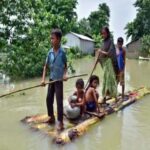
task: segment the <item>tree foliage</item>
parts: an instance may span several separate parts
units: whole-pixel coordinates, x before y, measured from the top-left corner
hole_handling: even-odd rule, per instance
[[[86,34],[91,35],[91,30],[92,30],[88,19],[84,18],[80,20],[77,24],[77,26],[75,32],[80,33],[84,35],[88,35]]]
[[[137,13],[136,17],[133,21],[128,23],[125,28],[127,37],[128,39],[130,36],[132,41],[137,40],[140,38],[141,38],[145,35],[146,35],[150,34],[150,19],[149,15],[150,9],[150,0],[137,0],[134,5],[137,9]]]
[[[110,12],[109,8],[106,3],[101,3],[103,4],[99,4],[98,9],[98,10],[91,12],[91,13],[88,18],[84,18],[80,20],[80,21],[75,24],[74,23],[73,31],[81,34],[88,35],[92,37],[95,36],[99,36],[99,33],[102,28],[102,27],[107,26],[109,26],[109,22]]]
[[[100,4],[97,11],[93,11],[88,18],[90,25],[92,33],[93,34],[98,35],[101,29],[105,26],[109,26],[109,22],[110,12],[109,8],[106,3],[102,3],[104,4]]]
[[[99,32],[102,27],[109,24],[110,11],[108,6],[104,3],[99,5],[98,10],[91,13],[89,17],[81,19],[78,23],[77,19],[77,15],[75,9],[77,4],[77,0],[24,0],[0,0],[0,11],[1,9],[0,18],[0,53],[3,52],[7,54],[7,58],[3,64],[2,68],[5,72],[7,74],[14,78],[24,78],[37,76],[42,74],[42,71],[45,60],[45,58],[50,47],[49,35],[52,28],[59,27],[62,31],[64,36],[67,32],[72,31],[86,35],[94,38],[97,46],[101,41],[101,37],[99,36]],[[72,62],[69,62],[70,67]],[[72,53],[68,56],[71,57]]]
[[[50,47],[49,43],[49,39],[50,29],[57,27],[61,28],[64,34],[70,31],[72,27],[76,21],[77,17],[75,10],[77,2],[76,0],[31,0],[33,1],[28,0],[24,1],[20,0],[0,0],[0,11],[1,9],[0,20],[0,50],[7,53],[7,57],[6,61],[3,65],[3,69],[4,69],[6,73],[13,77],[22,77],[20,78],[37,76],[42,74],[42,69],[45,59],[47,53]]]
[[[95,35],[94,33],[93,38],[95,42],[95,46],[96,48],[100,48],[102,44],[102,40],[103,42],[101,35],[99,34],[100,35]]]
[[[141,51],[144,56],[146,57],[150,56],[150,35],[146,35],[142,37],[142,47]]]

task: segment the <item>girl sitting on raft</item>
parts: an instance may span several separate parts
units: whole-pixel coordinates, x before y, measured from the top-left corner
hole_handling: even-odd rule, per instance
[[[99,82],[99,77],[95,75],[92,75],[90,78],[89,85],[87,89],[86,88],[85,99],[86,111],[95,112],[100,113],[100,110],[98,105],[98,101],[99,95],[97,91],[96,90],[97,86],[98,88]]]
[[[68,119],[76,119],[80,117],[83,113],[84,101],[85,97],[84,99],[84,83],[83,79],[78,79],[76,82],[76,91],[72,94],[74,95],[70,96],[68,102],[69,100],[69,105],[65,106],[65,115],[66,115]]]

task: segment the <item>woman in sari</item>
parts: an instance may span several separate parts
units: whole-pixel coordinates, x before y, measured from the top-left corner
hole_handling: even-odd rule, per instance
[[[117,82],[118,66],[116,53],[114,44],[110,36],[110,32],[108,28],[109,27],[104,27],[101,32],[101,33],[103,40],[103,44],[100,50],[99,51],[99,60],[102,66],[104,72],[103,83],[102,94],[104,98],[104,103],[106,100],[106,96],[113,97],[117,98]]]

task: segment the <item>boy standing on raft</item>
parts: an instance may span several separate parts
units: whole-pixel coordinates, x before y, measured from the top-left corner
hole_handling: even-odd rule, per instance
[[[51,40],[52,48],[48,53],[45,64],[43,70],[43,74],[41,83],[42,83],[43,86],[45,83],[45,77],[48,66],[50,70],[50,81],[62,79],[65,80],[67,80],[66,74],[67,70],[67,60],[66,55],[62,48],[61,47],[61,43],[62,33],[60,29],[53,29],[51,33]],[[47,122],[47,123],[51,124],[55,123],[55,118],[53,109],[54,97],[55,92],[56,94],[57,107],[57,111],[58,123],[57,130],[63,130],[64,126],[63,125],[63,81],[57,81],[53,83],[48,85],[48,89],[46,101],[47,103],[47,108],[49,119]]]
[[[124,95],[125,85],[124,81],[125,67],[126,52],[125,49],[123,47],[123,43],[124,41],[122,37],[119,37],[117,41],[117,45],[116,52],[118,64],[119,69],[118,80],[118,84],[119,82],[122,87],[122,99],[124,99]]]

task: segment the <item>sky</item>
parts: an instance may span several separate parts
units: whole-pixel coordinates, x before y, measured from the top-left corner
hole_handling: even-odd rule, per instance
[[[133,20],[136,16],[136,8],[132,5],[134,4],[136,0],[78,0],[77,10],[78,18],[79,20],[83,18],[83,17],[87,18],[91,12],[97,10],[98,8],[98,4],[106,2],[110,9],[110,29],[113,33],[114,35],[114,42],[116,43],[117,38],[121,36],[123,37],[125,41],[124,43],[126,44],[131,41],[130,40],[130,38],[127,42],[124,27],[125,27],[127,23],[133,21]]]

